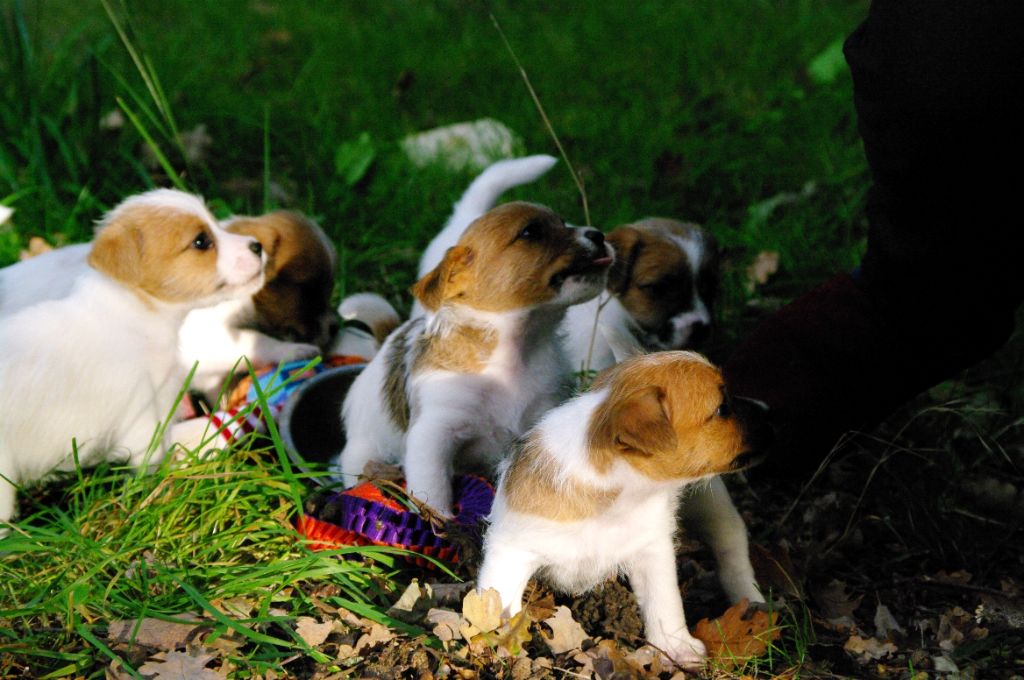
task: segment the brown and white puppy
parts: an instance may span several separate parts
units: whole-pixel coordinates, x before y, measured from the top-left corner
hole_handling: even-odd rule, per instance
[[[664,218],[649,218],[617,227],[606,236],[617,253],[617,262],[610,273],[606,293],[598,299],[571,309],[566,319],[567,344],[576,369],[580,369],[590,354],[590,369],[600,371],[624,358],[648,351],[673,350],[698,347],[709,337],[713,323],[713,308],[720,278],[718,247],[713,235],[695,224]],[[600,305],[601,309],[592,353],[591,338],[594,334],[594,320]]]
[[[181,359],[187,367],[199,361],[192,385],[214,400],[226,375],[238,366],[240,358],[244,356],[255,364],[271,364],[314,357],[329,347],[340,325],[337,314],[330,303],[335,277],[336,253],[333,244],[317,224],[297,212],[277,211],[260,216],[235,216],[221,223],[229,232],[254,238],[261,243],[267,255],[266,281],[263,287],[249,299],[229,301],[213,307],[195,311],[188,316],[181,330]]]
[[[719,260],[717,245],[712,235],[697,225],[664,218],[650,218],[615,228],[606,237],[616,253],[616,264],[609,275],[607,291],[599,297],[569,309],[564,326],[570,364],[576,372],[586,365],[593,370],[600,371],[627,357],[648,351],[696,348],[709,336],[713,321],[713,304],[717,296]],[[426,248],[419,264],[420,276],[436,267],[446,249],[453,245],[471,221],[492,207],[505,191],[537,180],[556,164],[556,159],[545,154],[496,162],[483,171],[469,186],[456,204],[445,226]],[[411,316],[416,316],[423,311],[415,305]],[[595,324],[599,306],[601,310],[596,333]]]
[[[369,460],[403,463],[409,492],[445,514],[451,510],[453,468],[466,463],[493,467],[511,442],[565,395],[569,373],[557,330],[568,307],[593,297],[603,288],[612,257],[599,230],[567,227],[560,217],[545,207],[514,201],[494,209],[475,220],[437,266],[415,284],[412,291],[427,313],[399,327],[351,386],[342,411],[347,443],[333,463],[348,485],[354,484]]]
[[[55,469],[72,469],[72,450],[83,466],[118,456],[133,465],[160,460],[168,443],[156,437],[160,422],[171,417],[171,410],[186,376],[178,356],[178,331],[192,309],[254,294],[263,284],[263,254],[258,240],[228,232],[219,226],[200,198],[179,191],[160,189],[128,198],[106,215],[85,255],[89,266],[72,280],[71,291],[62,297],[25,305],[0,319],[0,491],[0,522],[7,522],[14,514],[15,484],[33,482]],[[60,258],[34,266],[61,277]]]
[[[678,502],[686,486],[746,467],[765,444],[770,433],[757,405],[729,396],[719,371],[698,354],[677,351],[657,353],[627,360],[600,375],[590,391],[548,412],[518,443],[502,472],[487,532],[478,589],[496,588],[508,616],[518,612],[527,582],[537,571],[558,588],[570,592],[583,592],[622,572],[628,577],[643,613],[646,638],[680,665],[693,666],[704,658],[704,645],[687,630],[676,572],[673,542]],[[745,525],[725,496],[733,516],[709,517],[709,541],[715,550],[723,585],[732,600],[761,601],[748,555]]]

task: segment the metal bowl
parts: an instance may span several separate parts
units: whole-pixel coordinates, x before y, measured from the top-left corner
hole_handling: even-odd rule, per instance
[[[342,426],[341,409],[345,397],[355,378],[364,368],[366,364],[357,364],[336,367],[323,372],[306,381],[290,395],[277,420],[278,429],[293,464],[304,473],[315,473],[308,479],[319,485],[328,485],[337,482],[323,475],[327,463],[341,451],[345,443],[345,434]]]

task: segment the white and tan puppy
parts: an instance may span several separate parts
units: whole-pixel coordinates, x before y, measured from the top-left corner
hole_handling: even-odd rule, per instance
[[[664,218],[648,218],[635,223],[619,226],[608,234],[608,242],[616,251],[616,263],[609,274],[606,293],[586,303],[569,308],[564,326],[567,350],[573,370],[578,371],[586,364],[593,370],[602,370],[624,358],[648,351],[695,348],[709,335],[713,320],[713,307],[719,279],[717,245],[712,235],[697,225]],[[464,192],[445,226],[424,251],[419,267],[421,276],[437,265],[445,249],[453,245],[470,221],[492,207],[504,191],[536,180],[552,168],[557,160],[545,154],[496,162],[483,171]],[[600,305],[601,312],[595,334],[595,319]],[[421,312],[414,306],[412,317]]]
[[[74,449],[82,466],[117,457],[136,465],[161,459],[166,444],[156,438],[158,424],[167,418],[186,377],[177,352],[178,332],[187,313],[194,308],[254,294],[263,284],[263,254],[258,240],[224,231],[198,197],[178,191],[161,189],[128,198],[104,216],[87,256],[90,269],[78,276],[66,297],[30,305],[0,320],[0,492],[0,522],[9,521],[15,510],[15,485],[38,480],[54,469],[70,469]]]
[[[336,253],[333,245],[318,225],[298,213],[278,211],[256,217],[235,216],[219,224],[229,232],[254,238],[260,242],[266,257],[264,285],[254,296],[227,300],[219,304],[193,310],[187,315],[180,332],[180,359],[187,370],[199,362],[190,387],[203,392],[212,405],[225,379],[244,356],[257,365],[312,358],[328,347],[339,326],[338,317],[330,304],[335,274]],[[59,248],[0,270],[0,320],[24,308],[43,301],[64,298],[70,293],[79,277],[91,269],[87,262],[93,243],[82,243]]]
[[[517,613],[528,580],[538,571],[558,589],[579,593],[623,572],[628,577],[642,611],[647,639],[680,665],[691,666],[700,662],[705,652],[703,644],[690,635],[686,625],[675,565],[676,506],[685,487],[746,466],[770,434],[756,405],[729,397],[719,371],[698,354],[677,351],[657,353],[628,360],[601,374],[590,391],[552,410],[518,442],[502,473],[486,536],[484,557],[478,580],[478,589],[496,588],[508,616]],[[708,536],[719,560],[721,580],[731,598],[761,602],[748,555],[746,528],[733,508],[733,517],[712,517]]]
[[[391,334],[379,353],[355,381],[344,402],[343,415],[347,444],[334,463],[348,485],[354,484],[368,461],[402,462],[409,492],[445,514],[451,510],[453,468],[462,464],[496,465],[509,443],[527,429],[538,416],[565,397],[569,372],[557,332],[567,308],[599,294],[613,259],[599,230],[567,227],[555,213],[541,206],[516,201],[495,208],[473,222],[436,268],[415,284],[412,292],[426,310],[426,316],[410,320]]]

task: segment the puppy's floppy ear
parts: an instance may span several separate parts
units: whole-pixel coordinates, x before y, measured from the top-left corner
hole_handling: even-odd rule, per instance
[[[667,414],[662,387],[648,386],[630,394],[615,405],[610,415],[612,439],[615,449],[624,454],[649,457],[674,451],[677,444],[677,436]]]
[[[412,286],[411,292],[418,301],[426,308],[432,311],[436,311],[444,301],[460,294],[466,290],[468,282],[468,266],[473,262],[473,252],[469,247],[456,245],[448,250],[440,264]]]
[[[142,230],[127,220],[117,220],[100,229],[94,241],[87,260],[89,265],[95,269],[124,284],[135,285],[142,279],[142,255],[143,237]]]
[[[616,228],[607,235],[607,242],[611,244],[615,251],[615,260],[608,274],[607,288],[617,294],[622,294],[628,289],[634,266],[641,248],[640,237],[640,232],[631,226],[625,225]]]

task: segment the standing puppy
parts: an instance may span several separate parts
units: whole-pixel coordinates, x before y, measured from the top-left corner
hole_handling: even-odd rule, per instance
[[[647,640],[682,666],[699,664],[705,653],[704,645],[687,630],[677,578],[673,542],[676,509],[681,491],[690,484],[747,466],[770,432],[759,419],[759,408],[727,395],[720,372],[699,355],[688,352],[662,352],[628,360],[602,374],[588,392],[549,412],[521,439],[501,475],[485,541],[485,554],[478,581],[478,589],[496,588],[507,614],[514,615],[520,609],[523,592],[531,576],[538,571],[561,590],[583,592],[622,572],[629,578],[643,615]],[[746,532],[709,520],[717,555],[723,584],[732,598],[761,602],[748,556]]]
[[[518,202],[498,206],[473,222],[436,268],[414,285],[413,294],[426,310],[426,316],[410,320],[396,330],[351,387],[342,410],[347,443],[333,465],[351,486],[369,461],[402,461],[410,493],[442,512],[451,512],[453,467],[458,463],[496,464],[508,444],[565,394],[568,369],[557,332],[568,306],[593,298],[603,288],[612,257],[599,230],[567,227],[555,213],[541,206]]]
[[[151,450],[155,450],[151,463],[161,459],[165,442],[154,441],[157,425],[168,416],[186,377],[178,356],[178,333],[185,316],[194,308],[254,294],[263,284],[263,251],[257,240],[222,230],[199,197],[162,188],[127,199],[105,216],[87,255],[89,269],[79,275],[65,298],[34,303],[0,320],[0,515],[0,522],[8,522],[15,510],[15,485],[35,481],[55,469],[71,469],[73,447],[81,464],[88,465],[121,456],[134,466],[143,463]]]

